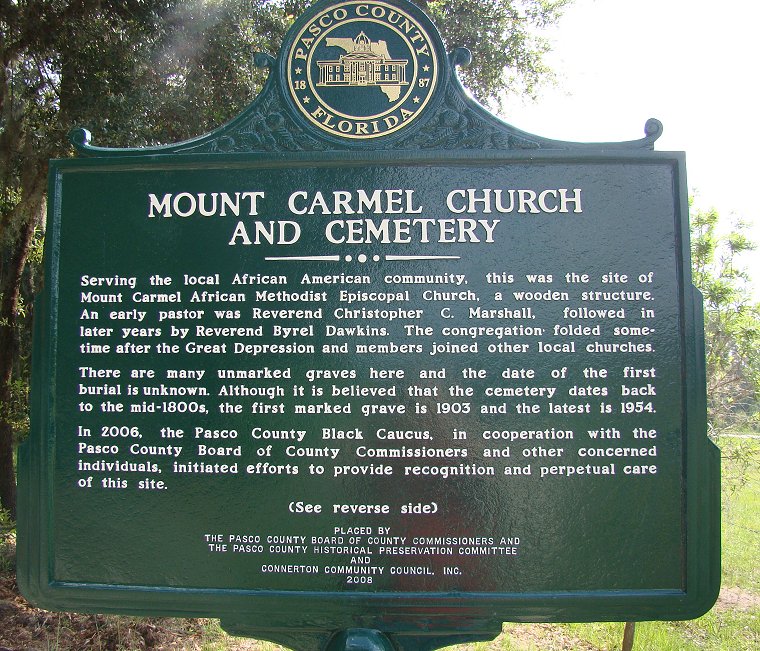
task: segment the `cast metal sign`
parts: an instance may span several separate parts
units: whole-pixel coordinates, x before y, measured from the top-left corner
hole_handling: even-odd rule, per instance
[[[706,437],[700,298],[690,284],[685,168],[682,154],[652,151],[661,126],[652,120],[642,141],[588,145],[547,140],[504,124],[466,97],[452,69],[465,55],[446,56],[437,30],[416,6],[399,1],[317,3],[293,26],[261,96],[238,119],[197,140],[152,149],[116,150],[93,147],[84,131],[74,136],[79,158],[51,162],[45,291],[36,310],[33,433],[20,455],[19,584],[33,601],[51,609],[220,617],[227,629],[300,648],[361,643],[402,648],[494,637],[503,621],[557,621],[691,618],[711,607],[718,588],[718,454]]]

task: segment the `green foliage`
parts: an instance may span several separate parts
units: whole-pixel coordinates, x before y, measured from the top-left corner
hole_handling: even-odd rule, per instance
[[[312,3],[304,0],[82,0],[78,1],[34,0],[0,12],[0,23],[11,37],[3,45],[11,74],[7,97],[12,99],[25,133],[34,133],[44,151],[44,159],[69,154],[65,136],[73,126],[84,126],[94,134],[97,144],[112,146],[137,146],[178,141],[213,130],[241,110],[259,91],[268,73],[253,66],[254,52],[276,53],[291,22]],[[549,72],[542,59],[549,46],[536,33],[557,20],[570,0],[489,0],[415,1],[437,21],[449,49],[468,46],[474,53],[474,65],[461,74],[474,95],[484,101],[505,90],[530,94]]]
[[[550,77],[550,71],[542,59],[549,49],[548,42],[538,36],[538,31],[556,22],[571,0],[431,0],[427,2],[417,1],[419,5],[425,7],[441,30],[447,47],[451,51],[459,47],[465,47],[473,51],[473,64],[461,72],[463,81],[476,98],[483,102],[491,102],[504,90],[517,94],[534,96],[540,82]]]
[[[701,618],[691,621],[667,622],[646,622],[637,624],[634,648],[638,651],[753,651],[760,648],[760,570],[757,563],[757,533],[760,529],[760,467],[757,463],[760,453],[760,441],[752,438],[726,438],[721,441],[722,446],[740,447],[741,454],[724,454],[723,477],[743,476],[744,480],[740,486],[724,480],[722,507],[722,586],[730,591],[735,604],[721,603]],[[620,649],[623,625],[619,623],[561,625],[576,637],[601,649]],[[748,470],[745,464],[747,458],[754,458],[755,462]]]
[[[738,221],[728,233],[721,234],[718,213],[714,210],[695,210],[691,218],[693,282],[704,296],[708,407],[709,420],[713,430],[750,426],[759,422],[760,414],[760,304],[753,301],[749,277],[741,262],[741,255],[753,251],[755,247],[745,234],[745,225]]]
[[[730,480],[723,483],[722,519],[723,586],[737,586],[752,592],[760,603],[760,566],[757,562],[757,539],[760,528],[760,457],[760,441],[756,438],[725,438],[721,442],[721,450],[723,454],[722,474]],[[730,481],[741,475],[742,482]],[[745,463],[747,459],[753,460],[750,464]]]
[[[24,377],[15,377],[11,383],[11,398],[9,403],[0,405],[0,409],[3,412],[2,417],[10,421],[16,436],[16,443],[24,439],[28,433],[29,427],[28,400],[29,388],[28,383]]]
[[[5,573],[15,571],[16,532],[15,525],[7,510],[0,508],[0,577]]]
[[[730,496],[743,489],[750,481],[754,480],[756,484],[760,484],[760,445],[752,438],[755,434],[733,434],[726,431],[713,430],[713,438],[720,446],[722,463],[721,472],[721,483],[724,493]]]

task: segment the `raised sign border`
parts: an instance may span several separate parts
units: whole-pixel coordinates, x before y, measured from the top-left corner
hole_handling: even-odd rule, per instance
[[[703,358],[698,352],[702,343],[700,297],[695,289],[681,298],[681,337],[686,354],[683,429],[686,434],[685,548],[687,585],[685,591],[592,591],[532,594],[424,593],[339,593],[188,589],[60,583],[53,580],[51,562],[49,508],[53,472],[47,438],[53,422],[35,423],[37,431],[20,451],[19,585],[27,596],[47,609],[193,617],[220,616],[227,631],[303,648],[298,636],[326,640],[337,630],[358,627],[387,631],[403,648],[404,640],[427,634],[439,639],[489,639],[499,632],[502,621],[575,621],[687,619],[702,615],[715,601],[719,583],[719,452],[706,436]],[[523,152],[447,152],[443,157],[437,152],[366,154],[355,152],[279,156],[276,165],[319,161],[321,165],[423,165],[427,162],[485,163],[587,161],[667,162],[674,167],[678,196],[686,197],[683,154],[640,151],[600,153],[543,151],[527,155]],[[55,288],[61,179],[67,172],[105,166],[113,170],[142,166],[158,168],[181,164],[184,168],[200,166],[209,159],[206,155],[178,155],[58,161],[54,163],[50,189],[52,214],[47,285]],[[258,154],[213,155],[215,164],[273,166],[271,156]],[[51,367],[56,336],[46,340],[43,352],[35,358],[34,376],[39,380],[55,376]],[[50,414],[54,388],[37,381],[32,394],[33,412]],[[679,210],[681,258],[688,261],[687,203],[682,198]],[[50,314],[57,297],[38,303],[39,314]],[[680,269],[687,287],[691,285],[689,269]],[[43,340],[38,319],[37,342]],[[417,641],[407,643],[419,649]]]

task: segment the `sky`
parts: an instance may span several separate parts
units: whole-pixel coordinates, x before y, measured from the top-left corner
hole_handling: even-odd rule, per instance
[[[500,116],[515,127],[545,137],[582,142],[631,140],[643,137],[645,121],[652,116],[663,123],[665,131],[654,147],[659,151],[686,151],[688,185],[700,208],[716,207],[725,219],[734,214],[751,224],[750,235],[760,246],[760,181],[757,171],[760,166],[760,132],[758,128],[760,109],[760,1],[750,0],[575,0],[556,26],[542,32],[553,46],[547,61],[557,76],[556,86],[542,88],[536,101],[509,98]],[[753,277],[756,297],[760,300],[760,250],[743,257]]]

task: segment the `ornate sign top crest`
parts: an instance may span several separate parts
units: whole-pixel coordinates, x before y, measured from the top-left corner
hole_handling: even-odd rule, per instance
[[[357,139],[377,138],[398,132],[414,122],[430,103],[438,88],[440,78],[437,35],[421,14],[415,17],[410,6],[408,10],[386,2],[351,2],[325,6],[308,16],[294,30],[295,35],[284,58],[288,95],[300,115],[324,132],[340,138]]]
[[[456,73],[457,66],[465,65],[472,59],[469,51],[461,47],[448,54],[440,34],[425,12],[408,0],[319,0],[292,25],[277,57],[259,52],[255,58],[257,65],[270,69],[270,75],[259,96],[238,116],[208,134],[182,142],[147,148],[113,148],[93,146],[90,133],[84,129],[73,129],[69,138],[81,156],[138,156],[147,154],[260,153],[326,152],[364,149],[370,151],[466,151],[579,150],[583,151],[652,149],[663,128],[656,119],[646,122],[644,138],[625,142],[585,143],[559,141],[528,133],[506,123],[477,103],[462,87]]]

